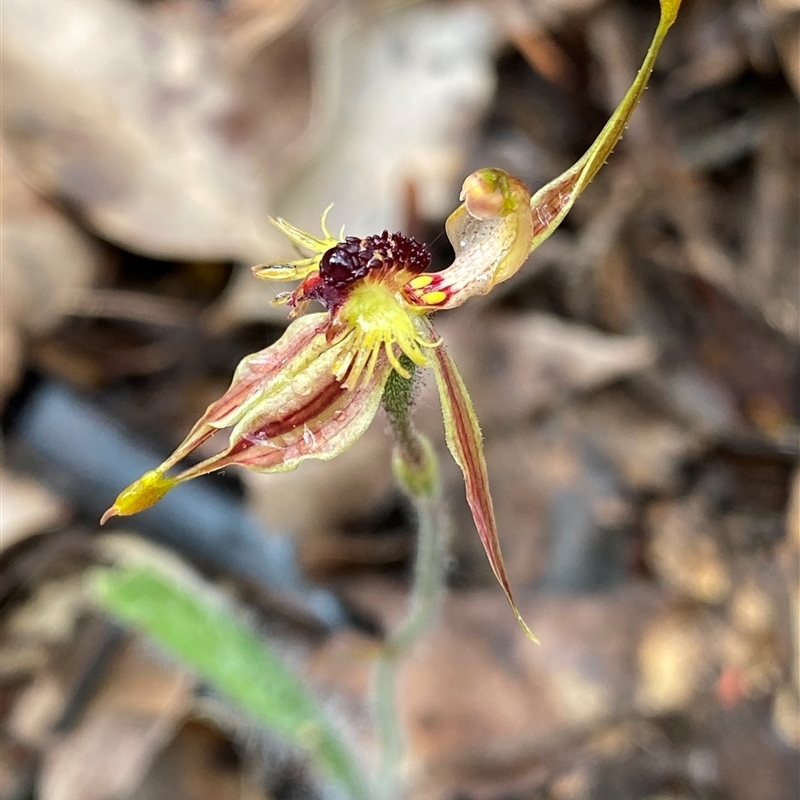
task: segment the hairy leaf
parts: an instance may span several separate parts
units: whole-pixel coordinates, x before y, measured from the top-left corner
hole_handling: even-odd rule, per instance
[[[322,712],[316,700],[270,646],[232,612],[199,592],[177,585],[165,576],[149,568],[131,567],[118,570],[103,570],[96,574],[94,584],[96,595],[105,608],[147,634],[261,723],[310,752],[320,769],[340,784],[354,798],[367,800],[368,792],[350,751]]]

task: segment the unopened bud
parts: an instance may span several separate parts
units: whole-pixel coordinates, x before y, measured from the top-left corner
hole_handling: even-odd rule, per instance
[[[416,451],[413,458],[407,448],[400,445],[395,446],[392,464],[395,477],[403,491],[411,497],[432,497],[437,494],[439,487],[439,473],[437,456],[434,449],[426,437],[417,435],[415,439]]]

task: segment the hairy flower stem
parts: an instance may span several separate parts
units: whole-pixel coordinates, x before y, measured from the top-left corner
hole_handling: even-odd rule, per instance
[[[436,454],[429,442],[417,432],[411,419],[411,405],[413,398],[413,378],[405,379],[395,372],[387,382],[383,403],[395,435],[394,470],[399,483],[414,507],[418,528],[417,548],[407,616],[389,638],[375,667],[373,678],[374,714],[381,751],[381,761],[378,779],[378,795],[381,800],[395,800],[398,792],[397,786],[398,770],[404,745],[397,714],[396,697],[396,680],[400,661],[434,619],[443,594],[449,527],[449,517],[442,498]]]

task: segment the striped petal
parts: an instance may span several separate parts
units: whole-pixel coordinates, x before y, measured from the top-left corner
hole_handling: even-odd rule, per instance
[[[150,507],[177,484],[231,465],[240,465],[257,471],[275,472],[292,470],[307,458],[327,460],[341,453],[363,434],[376,414],[391,366],[385,353],[378,357],[369,378],[350,391],[334,373],[334,366],[341,359],[346,342],[332,345],[327,342],[323,324],[328,318],[325,313],[300,318],[291,324],[281,339],[270,347],[243,360],[237,369],[230,387],[221,398],[210,406],[183,442],[165,462],[124,490],[102,519],[133,514]],[[165,473],[221,429],[233,427],[228,445],[222,452],[174,476]]]
[[[482,436],[472,404],[462,379],[454,363],[444,347],[440,346],[433,351],[432,361],[443,412],[447,445],[464,476],[467,500],[480,538],[495,576],[503,589],[513,612],[526,635],[534,641],[538,641],[523,619],[514,600],[504,566],[489,487],[488,477],[482,445]],[[435,336],[432,326],[426,321],[426,326],[431,334]]]
[[[339,356],[339,347],[332,347],[313,362],[289,384],[252,405],[231,433],[229,445],[223,452],[179,474],[174,480],[182,482],[234,464],[262,472],[285,472],[296,468],[304,459],[330,460],[351,446],[368,428],[376,414],[391,366],[385,355],[379,358],[372,375],[355,389],[349,389],[332,373],[333,364]]]
[[[182,460],[217,431],[235,425],[249,410],[263,399],[279,392],[307,369],[309,365],[330,347],[323,331],[328,319],[328,314],[318,313],[302,317],[291,323],[280,339],[269,347],[244,358],[236,369],[230,386],[223,396],[209,406],[182,443],[160,468],[165,471]]]

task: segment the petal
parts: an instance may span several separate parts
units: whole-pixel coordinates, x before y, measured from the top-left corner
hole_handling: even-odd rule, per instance
[[[362,381],[356,389],[348,390],[332,372],[333,364],[340,355],[340,346],[333,346],[310,363],[281,388],[263,395],[251,405],[231,433],[229,445],[223,452],[177,475],[176,481],[181,482],[232,465],[237,465],[263,472],[282,472],[294,469],[304,460],[310,458],[328,460],[340,454],[354,443],[369,427],[379,407],[383,389],[391,369],[388,359],[380,356],[369,379]]]
[[[323,235],[321,239],[310,234],[296,227],[281,217],[275,218],[270,217],[270,222],[289,238],[294,244],[315,254],[321,254],[340,241],[331,235],[326,226],[326,218],[332,206],[328,206],[323,213],[321,220],[321,227]]]
[[[319,267],[320,258],[325,252],[339,243],[344,232],[343,228],[339,238],[333,236],[327,228],[326,218],[333,205],[329,205],[322,214],[321,221],[322,238],[316,237],[294,226],[283,218],[270,218],[270,222],[292,241],[295,246],[310,252],[314,255],[300,258],[290,262],[271,264],[264,264],[253,266],[252,271],[255,276],[262,279],[279,281],[302,280]]]
[[[447,444],[464,477],[467,499],[480,537],[494,574],[504,591],[513,612],[527,636],[534,641],[538,641],[523,619],[514,601],[504,566],[490,492],[480,429],[471,401],[457,368],[445,349],[442,345],[433,351],[433,365],[442,406]],[[428,322],[427,327],[436,335]]]
[[[345,450],[366,430],[376,413],[391,366],[386,356],[377,358],[371,378],[362,382],[356,390],[347,390],[334,375],[333,366],[342,355],[344,343],[331,345],[327,342],[323,324],[328,318],[325,313],[300,318],[290,325],[283,337],[269,348],[244,359],[237,369],[229,390],[207,410],[184,441],[164,463],[135,482],[121,493],[102,519],[137,513],[152,505],[177,484],[233,464],[261,471],[285,471],[295,468],[306,458],[330,459]],[[233,425],[228,447],[221,453],[173,477],[166,476],[166,472],[219,430]]]
[[[210,405],[178,448],[162,466],[164,471],[183,459],[218,430],[235,424],[262,398],[279,391],[289,383],[323,352],[330,348],[323,331],[328,319],[328,314],[320,313],[307,315],[292,322],[279,340],[267,348],[244,358],[235,371],[230,387],[221,398]]]

